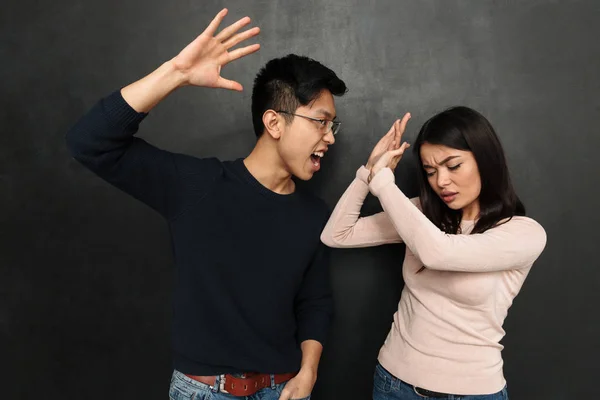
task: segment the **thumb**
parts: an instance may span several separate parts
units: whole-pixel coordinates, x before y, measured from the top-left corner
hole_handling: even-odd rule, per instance
[[[243,89],[242,85],[239,83],[235,81],[226,79],[222,77],[219,77],[218,81],[216,83],[216,87],[226,89],[237,91],[242,91]]]
[[[285,392],[282,392],[281,395],[278,400],[289,400],[291,398],[289,393]]]
[[[410,146],[410,144],[406,142],[402,144],[398,149],[390,151],[390,154],[395,157],[403,154],[405,150],[409,148]]]
[[[394,150],[390,151],[389,153],[392,157],[396,157],[402,155],[405,149],[403,148],[405,147],[401,147],[401,148]]]

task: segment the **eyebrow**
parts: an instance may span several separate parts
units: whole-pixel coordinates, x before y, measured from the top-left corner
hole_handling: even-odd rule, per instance
[[[319,109],[315,111],[318,113],[322,113],[327,118],[331,120],[333,120],[337,119],[337,116],[333,116],[331,113],[326,110],[322,109]]]
[[[450,156],[446,158],[437,165],[443,165],[449,161],[455,158],[461,157],[458,155],[454,155],[456,156]],[[423,164],[423,168],[433,168],[433,167],[427,164]]]

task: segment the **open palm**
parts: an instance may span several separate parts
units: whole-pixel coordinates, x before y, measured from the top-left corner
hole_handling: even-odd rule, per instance
[[[221,76],[222,67],[234,60],[255,52],[261,47],[258,43],[230,51],[231,48],[243,41],[257,35],[261,29],[257,27],[235,34],[240,29],[250,23],[250,17],[245,17],[224,29],[216,35],[215,34],[221,22],[227,13],[227,9],[223,9],[216,16],[203,33],[182,50],[172,61],[175,66],[185,77],[185,83],[189,85],[227,89],[241,91],[243,86],[235,81],[226,79]]]

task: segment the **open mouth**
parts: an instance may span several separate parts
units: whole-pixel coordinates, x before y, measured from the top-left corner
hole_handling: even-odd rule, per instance
[[[450,203],[455,200],[458,193],[454,192],[450,193],[443,193],[441,196],[444,202],[449,203]]]
[[[324,152],[316,151],[318,152],[313,152],[310,157],[312,162],[315,167],[319,167],[320,165],[321,159],[324,155]]]

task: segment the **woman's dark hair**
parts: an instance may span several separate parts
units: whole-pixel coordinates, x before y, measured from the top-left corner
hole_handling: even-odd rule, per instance
[[[330,69],[319,62],[305,56],[290,54],[284,57],[270,60],[258,73],[254,81],[252,96],[252,115],[254,130],[257,137],[261,136],[265,128],[262,119],[264,112],[269,109],[286,111],[293,114],[298,107],[308,104],[317,98],[323,90],[329,90],[333,96],[341,96],[347,92],[346,84]],[[295,116],[284,113],[285,120],[289,123]]]
[[[479,218],[471,233],[481,233],[516,215],[525,216],[525,207],[518,197],[511,182],[503,148],[492,126],[485,117],[473,109],[457,105],[434,116],[424,123],[412,148],[418,161],[420,196],[421,207],[425,215],[439,228],[449,234],[459,233],[462,216],[461,210],[453,210],[446,206],[429,184],[427,173],[422,167],[420,149],[424,143],[441,145],[460,150],[472,152],[477,164],[481,180],[481,191],[478,199],[480,208]]]

